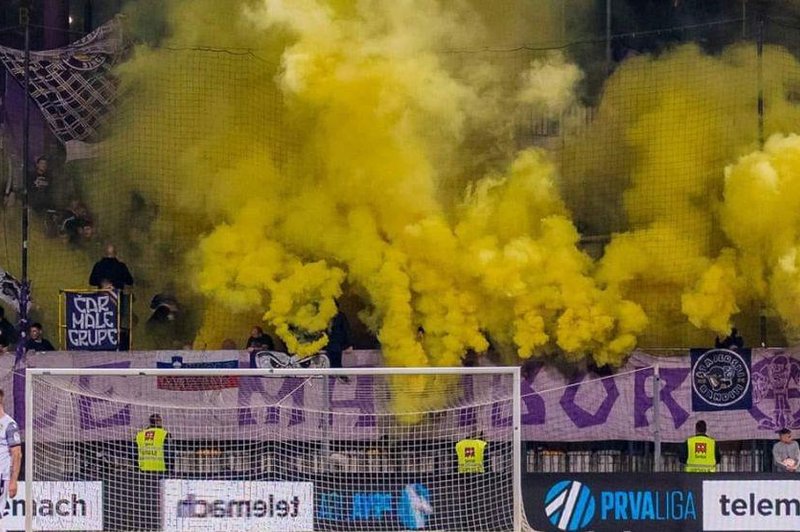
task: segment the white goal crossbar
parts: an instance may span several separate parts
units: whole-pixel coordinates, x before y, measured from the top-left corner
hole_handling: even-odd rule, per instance
[[[364,382],[364,378],[376,382],[374,394],[384,400],[385,410],[375,411],[376,426],[385,427],[390,425],[396,416],[409,416],[426,420],[430,429],[416,428],[411,421],[411,428],[393,428],[391,434],[392,441],[416,440],[425,442],[437,439],[455,440],[479,437],[474,429],[461,429],[461,424],[443,421],[447,416],[465,418],[464,409],[491,409],[493,418],[496,411],[502,409],[508,422],[503,425],[501,452],[505,464],[497,466],[511,474],[504,477],[512,481],[508,490],[501,490],[504,500],[497,503],[477,502],[478,507],[486,505],[485,513],[498,512],[501,504],[506,507],[511,502],[508,518],[502,529],[521,530],[528,527],[524,517],[521,489],[522,450],[521,443],[520,367],[498,367],[394,368],[383,367],[379,368],[325,368],[303,369],[245,368],[239,369],[217,368],[168,368],[164,369],[126,368],[26,368],[25,421],[25,530],[35,530],[34,481],[52,480],[49,463],[56,462],[55,455],[62,452],[66,441],[70,446],[80,432],[69,419],[63,421],[64,427],[42,431],[38,416],[42,417],[43,402],[65,405],[91,401],[101,405],[114,402],[123,404],[128,401],[142,413],[160,409],[167,418],[173,411],[175,420],[186,418],[188,410],[201,411],[204,404],[187,405],[180,403],[184,394],[174,391],[175,400],[169,399],[162,401],[145,393],[133,399],[122,394],[118,397],[109,391],[109,396],[102,395],[106,389],[116,390],[105,383],[117,380],[129,383],[151,383],[158,379],[185,379],[189,382],[200,381],[204,378],[245,379],[291,380],[299,387],[316,387],[314,393],[326,398],[324,403],[311,406],[307,411],[308,416],[321,414],[321,419],[332,419],[337,416],[353,416],[352,412],[338,411],[336,406],[327,402],[335,386],[337,392],[348,391],[347,386],[355,386],[353,381]],[[346,484],[361,477],[351,469],[343,468],[334,473],[330,472],[308,477],[315,479],[313,489],[335,491],[339,482]],[[431,470],[426,473],[433,487],[440,481],[440,491],[467,489],[471,484],[462,482],[460,473],[447,472],[441,479]],[[297,436],[286,434],[285,440],[292,440],[291,449],[279,457],[282,462],[297,458],[300,465],[312,460],[301,455],[307,451]],[[209,408],[219,417],[235,417],[242,406],[224,403],[224,399],[215,398]],[[473,382],[470,393],[480,397],[465,406],[450,397],[460,394],[460,380],[468,376]],[[254,428],[244,438],[250,443],[284,437],[276,432],[284,429],[273,426],[270,433],[260,432]],[[222,482],[215,477],[198,480],[196,474],[189,480],[161,480],[163,493],[166,484],[202,482],[211,487]],[[132,427],[104,438],[117,441],[132,441]],[[264,406],[264,408],[301,408],[284,397],[281,401]],[[497,383],[502,380],[502,398],[497,392],[486,392],[488,380],[494,378]],[[314,530],[326,530],[324,524],[319,527],[321,510],[313,508]],[[90,478],[97,483],[109,481],[111,473],[100,473],[98,478]],[[420,442],[420,451],[433,452],[430,444]],[[252,484],[268,484],[254,474]],[[351,530],[367,530],[355,520]],[[92,382],[103,380],[102,388],[93,389]],[[408,516],[403,516],[405,525],[397,529],[409,529]],[[334,421],[323,421],[325,425],[330,430]],[[496,404],[491,402],[493,393],[498,397]],[[441,529],[457,529],[438,524]],[[190,432],[192,428],[187,424],[184,432]],[[117,525],[110,528],[116,530],[125,529]],[[319,495],[315,494],[312,499],[319,502]],[[162,529],[170,529],[164,520]],[[238,530],[250,530],[247,524]],[[219,526],[224,519],[218,519],[215,526]],[[174,525],[172,529],[189,530]],[[398,401],[403,402],[403,407],[395,406]],[[472,507],[465,507],[464,512],[472,511]],[[331,443],[321,442],[326,449]],[[491,443],[492,435],[488,434],[486,438]],[[313,439],[323,440],[315,433]],[[341,514],[335,514],[334,518],[341,519]],[[214,528],[214,530],[227,530],[230,528]],[[135,523],[131,523],[131,529],[136,529]],[[476,519],[475,530],[480,528]],[[443,453],[441,447],[434,452]],[[365,485],[365,491],[372,485]],[[488,448],[491,457],[491,444]],[[171,428],[165,420],[165,426]],[[328,448],[329,457],[333,457]]]

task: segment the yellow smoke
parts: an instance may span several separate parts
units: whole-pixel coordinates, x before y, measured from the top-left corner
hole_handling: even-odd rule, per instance
[[[133,134],[148,145],[136,152],[120,153],[116,164],[127,169],[121,179],[159,209],[143,238],[156,234],[155,242],[193,242],[192,233],[203,232],[193,247],[171,251],[176,272],[186,272],[181,287],[195,286],[206,299],[198,305],[207,308],[196,343],[208,344],[233,334],[219,323],[219,306],[238,314],[258,310],[293,353],[311,353],[326,344],[325,331],[345,281],[365,300],[364,322],[377,334],[389,365],[457,365],[466,350],[486,351],[490,339],[498,346],[509,347],[520,357],[562,351],[570,360],[617,364],[634,345],[646,319],[639,307],[593,281],[593,263],[577,246],[579,236],[558,193],[556,170],[541,151],[512,152],[507,142],[509,113],[525,108],[558,113],[571,103],[581,73],[559,54],[532,61],[522,73],[485,60],[479,66],[458,64],[440,52],[490,40],[498,14],[486,18],[480,9],[418,0],[345,2],[263,0],[224,6],[178,2],[170,5],[167,20],[188,17],[192,25],[176,24],[168,43],[170,50],[141,48],[121,72],[125,99],[115,140],[120,147]],[[204,44],[252,48],[263,68],[238,70],[231,80],[230,57],[209,55],[201,70],[180,69],[181,47]],[[491,165],[475,163],[476,148],[494,145]],[[274,138],[286,139],[287,157],[276,150]],[[509,21],[519,3],[510,3],[505,18]],[[156,165],[163,179],[147,176]],[[145,271],[145,278],[158,279],[156,271]],[[417,338],[418,326],[425,327],[424,339]],[[186,114],[195,122],[174,120]]]
[[[656,58],[626,60],[609,80],[594,122],[579,135],[565,130],[559,166],[542,150],[519,150],[515,121],[526,112],[556,115],[572,107],[581,73],[561,54],[504,62],[489,53],[465,56],[446,51],[478,49],[499,39],[498,29],[513,27],[514,42],[525,42],[521,26],[559,18],[551,2],[538,18],[528,3],[508,2],[493,10],[480,2],[272,0],[228,2],[169,2],[166,17],[172,31],[163,48],[140,47],[122,70],[121,110],[105,161],[121,191],[139,194],[153,214],[145,220],[102,201],[101,175],[88,179],[103,226],[111,227],[136,249],[145,290],[159,291],[167,279],[183,292],[197,290],[197,344],[214,345],[223,338],[242,336],[259,314],[294,353],[312,353],[327,343],[326,329],[345,286],[365,302],[362,320],[379,338],[388,365],[457,365],[465,352],[498,348],[519,358],[557,356],[574,363],[619,364],[642,336],[654,343],[668,343],[673,331],[689,322],[698,328],[697,342],[707,341],[707,330],[725,332],[738,312],[760,299],[773,298],[782,315],[792,313],[775,292],[791,294],[794,239],[766,263],[758,252],[743,253],[743,222],[726,212],[735,192],[724,189],[723,168],[756,147],[754,48],[741,45],[713,58],[688,45]],[[783,76],[798,70],[790,55],[769,47],[765,49],[764,82],[769,109],[766,132],[790,131],[799,116],[787,99]],[[578,227],[591,234],[614,234],[598,264],[581,251]],[[532,40],[553,42],[564,37],[550,25]],[[185,47],[227,47],[226,52],[186,51]]]
[[[565,191],[572,207],[579,213],[581,225],[596,234],[614,234],[599,264],[599,278],[606,286],[643,306],[651,322],[643,337],[649,344],[668,345],[676,339],[674,331],[688,321],[697,327],[696,334],[678,341],[700,345],[708,343],[708,330],[726,334],[742,305],[750,302],[738,272],[739,257],[724,249],[727,244],[719,216],[723,185],[723,167],[757,146],[757,58],[753,44],[731,47],[718,56],[706,55],[693,45],[684,45],[658,58],[640,57],[625,61],[607,83],[597,117],[586,132],[568,139],[564,154]],[[788,99],[784,83],[798,74],[798,63],[783,50],[766,46],[763,61],[765,99],[769,110],[765,131],[785,131],[796,123],[798,112]],[[605,183],[601,190],[586,186],[587,180]],[[621,201],[624,209],[612,208]]]
[[[800,331],[800,306],[797,299],[800,294],[800,275],[797,252],[800,241],[800,219],[795,206],[800,197],[800,175],[798,171],[800,160],[800,136],[792,135],[774,135],[766,142],[764,149],[744,156],[737,163],[726,168],[725,177],[724,202],[721,211],[723,229],[735,248],[740,267],[735,270],[739,282],[748,289],[739,297],[757,298],[773,308],[784,323],[789,336],[795,339]]]

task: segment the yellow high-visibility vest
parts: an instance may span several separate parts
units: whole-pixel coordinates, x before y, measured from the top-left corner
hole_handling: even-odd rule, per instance
[[[705,473],[716,472],[716,465],[715,448],[716,444],[715,440],[707,436],[701,435],[689,437],[686,443],[688,448],[687,461],[684,470],[686,472],[694,472]]]
[[[140,471],[157,472],[162,472],[166,471],[165,455],[165,441],[168,434],[164,428],[150,427],[142,430],[137,433],[136,440],[138,451],[138,463]]]
[[[458,473],[485,473],[484,460],[484,451],[488,442],[478,439],[464,439],[456,443],[456,451],[458,459]]]

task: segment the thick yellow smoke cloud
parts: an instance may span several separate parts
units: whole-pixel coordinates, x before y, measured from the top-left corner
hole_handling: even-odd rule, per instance
[[[739,257],[727,250],[719,214],[723,188],[723,167],[757,146],[757,58],[753,44],[731,47],[718,56],[705,55],[695,45],[684,45],[657,58],[639,57],[625,61],[607,83],[597,116],[586,133],[569,138],[563,155],[566,197],[579,216],[580,224],[594,234],[614,234],[599,264],[598,278],[604,285],[643,306],[651,322],[642,339],[650,344],[668,345],[676,339],[699,346],[708,342],[708,330],[726,334],[739,310],[753,300],[744,296],[745,286],[737,273]],[[765,131],[791,131],[798,117],[797,107],[790,102],[785,83],[800,73],[796,60],[780,48],[764,48],[763,83],[767,112]],[[697,327],[695,336],[674,333],[688,321]],[[745,220],[737,220],[741,231],[747,231]],[[603,182],[603,187],[586,186],[592,181]],[[621,202],[623,209],[614,208]]]
[[[737,163],[728,167],[725,173],[724,203],[721,210],[723,229],[735,248],[739,266],[735,271],[740,283],[748,289],[740,291],[740,298],[756,298],[767,303],[784,322],[789,337],[796,340],[800,331],[800,271],[797,254],[800,243],[800,219],[796,207],[800,194],[800,136],[792,135],[773,135],[766,143],[762,151],[757,151],[741,158]]]
[[[166,50],[142,48],[121,71],[124,100],[121,121],[111,142],[121,147],[134,136],[139,150],[118,153],[112,162],[126,169],[121,181],[158,207],[148,231],[129,239],[155,237],[145,253],[159,254],[162,241],[192,242],[191,232],[204,231],[196,246],[169,250],[180,288],[196,287],[204,298],[194,304],[206,309],[195,345],[211,345],[234,333],[220,322],[220,307],[242,316],[257,310],[293,352],[310,353],[326,343],[325,330],[345,283],[365,301],[364,321],[377,334],[389,365],[456,365],[467,350],[485,351],[491,342],[522,357],[562,353],[571,360],[618,364],[631,348],[647,320],[639,307],[593,281],[593,262],[577,248],[579,236],[558,193],[556,170],[543,153],[529,150],[515,155],[508,142],[510,115],[523,108],[559,112],[571,103],[580,72],[558,55],[531,62],[522,73],[486,60],[477,65],[458,64],[442,50],[465,48],[490,37],[498,15],[486,19],[478,8],[419,0],[346,2],[260,0],[229,5],[203,1],[201,15],[195,3],[175,2],[166,18],[175,24]],[[201,69],[180,69],[181,46],[210,45],[253,48],[262,69],[237,68],[235,57],[210,55]],[[166,265],[153,259],[161,271],[142,272],[153,286]],[[192,21],[191,28],[177,21],[183,16]],[[156,166],[160,178],[147,176]],[[124,220],[118,229],[130,234]]]
[[[730,169],[726,186],[722,168],[756,148],[756,57],[753,45],[735,47],[711,57],[692,45],[680,47],[657,58],[641,57],[625,61],[608,81],[593,123],[578,136],[566,130],[558,169],[540,150],[519,150],[514,121],[527,112],[556,115],[572,106],[581,73],[561,55],[530,56],[450,53],[529,42],[555,42],[564,37],[555,2],[480,2],[305,0],[199,1],[168,2],[166,19],[171,30],[159,49],[142,46],[120,71],[122,98],[103,174],[88,178],[87,190],[100,222],[134,249],[141,292],[198,292],[190,302],[197,315],[195,345],[215,347],[223,338],[241,336],[259,315],[295,353],[312,353],[326,342],[325,329],[344,290],[363,301],[362,321],[378,336],[389,365],[455,365],[466,351],[493,347],[520,358],[558,356],[571,362],[619,363],[642,336],[651,344],[665,345],[690,322],[698,333],[684,342],[702,345],[710,330],[725,333],[739,312],[765,301],[793,325],[794,237],[769,234],[751,235],[739,209],[753,191],[748,179],[756,170]],[[764,48],[765,132],[791,132],[799,118],[785,81],[800,78],[796,61],[787,52]],[[580,232],[614,235],[598,264],[580,251]],[[105,201],[109,170],[124,199],[133,192],[147,212]],[[779,176],[781,156],[765,153]],[[184,51],[207,46],[228,48],[223,52]],[[547,28],[527,38],[530,27]]]
[[[430,45],[457,40],[453,32],[463,21],[432,3],[371,4],[354,19],[338,19],[319,3],[264,2],[264,10],[250,15],[266,27],[284,22],[299,35],[283,56],[282,86],[292,100],[317,110],[310,145],[316,157],[322,156],[322,172],[312,195],[323,196],[351,213],[344,238],[339,239],[325,231],[310,235],[306,229],[294,246],[318,253],[325,249],[347,268],[352,282],[365,287],[385,355],[390,364],[456,364],[466,349],[486,350],[486,332],[493,338],[512,340],[519,355],[526,358],[550,343],[578,360],[591,355],[600,363],[615,362],[633,345],[645,319],[638,309],[598,289],[590,277],[591,263],[576,247],[578,236],[554,190],[553,169],[539,153],[523,153],[504,176],[491,176],[475,187],[487,192],[470,196],[452,223],[435,193],[437,181],[460,168],[439,166],[438,151],[457,151],[468,126],[488,120],[475,88],[449,75]],[[306,222],[312,198],[302,198],[287,215],[287,226],[299,217]],[[513,292],[495,282],[495,277],[518,277],[518,285]],[[420,323],[428,331],[422,347],[414,339],[414,331]],[[530,99],[531,76],[526,76],[520,100]],[[578,81],[574,69],[564,69],[568,84]],[[509,320],[490,319],[496,311]],[[553,76],[550,64],[545,76]]]

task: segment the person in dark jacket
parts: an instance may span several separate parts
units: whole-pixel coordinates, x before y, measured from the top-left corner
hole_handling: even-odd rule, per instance
[[[165,292],[154,295],[150,303],[150,308],[154,311],[145,324],[149,339],[153,343],[151,348],[160,349],[168,349],[172,346],[176,339],[182,337],[184,332],[182,329],[183,325],[181,318],[182,314],[182,309],[176,297]]]
[[[715,343],[715,348],[720,349],[742,349],[744,346],[744,341],[743,337],[738,334],[737,328],[732,328],[731,332],[728,336],[721,340],[716,336]]]
[[[46,157],[42,156],[36,159],[33,170],[29,176],[28,189],[30,207],[37,212],[42,212],[49,208],[52,208],[52,200],[51,196],[52,190],[52,181],[48,169],[48,161]]]
[[[17,342],[18,336],[15,326],[5,318],[5,309],[0,305],[0,341],[5,345],[10,347]]]
[[[50,351],[54,351],[55,349],[53,345],[46,339],[42,337],[43,328],[41,323],[34,323],[30,326],[28,338],[25,343],[25,350],[28,351],[32,350],[37,352]]]
[[[271,351],[275,350],[274,340],[268,335],[264,333],[263,329],[259,326],[254,326],[251,331],[250,335],[246,342],[246,349],[252,353],[258,351],[266,350]]]
[[[133,278],[126,264],[118,259],[115,246],[109,243],[106,247],[106,256],[94,264],[89,280],[90,285],[102,288],[104,279],[110,281],[114,288],[118,290],[123,290],[126,286],[135,284]]]
[[[350,332],[348,320],[337,304],[338,311],[331,321],[329,326],[328,333],[329,341],[325,350],[330,362],[330,367],[335,368],[342,368],[342,353],[353,348],[350,339]]]

